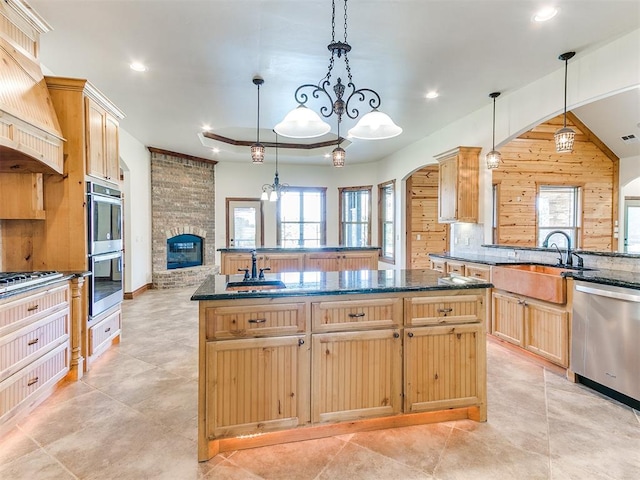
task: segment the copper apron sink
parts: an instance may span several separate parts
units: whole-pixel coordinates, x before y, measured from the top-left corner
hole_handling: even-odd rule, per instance
[[[560,304],[566,304],[566,278],[560,274],[569,270],[565,268],[545,265],[511,265],[507,266],[499,266],[493,267],[492,274],[492,282],[495,288],[549,302]]]

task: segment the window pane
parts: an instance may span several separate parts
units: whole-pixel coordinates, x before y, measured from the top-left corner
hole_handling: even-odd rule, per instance
[[[304,192],[304,196],[303,200],[304,204],[304,212],[303,216],[305,221],[310,222],[321,222],[322,218],[322,195],[318,192]]]
[[[290,187],[289,192],[279,201],[278,236],[280,245],[285,247],[310,246],[320,246],[324,243],[325,231],[325,219],[323,218],[325,206],[325,189],[309,187]]]
[[[555,230],[564,232],[571,238],[571,246],[575,248],[578,240],[578,223],[579,187],[573,187],[541,186],[539,190],[538,203],[538,246],[543,246],[545,240],[550,233]],[[560,248],[567,248],[567,239],[561,234],[555,234],[550,237],[547,243],[549,247],[553,242]]]
[[[344,237],[344,242],[345,246],[355,247],[368,246],[368,228],[366,224],[361,224],[346,224],[343,231]]]
[[[393,247],[394,243],[393,232],[393,224],[387,223],[383,223],[383,237],[382,253],[384,257],[394,257]]]
[[[300,221],[301,218],[300,213],[300,201],[301,193],[293,191],[295,192],[289,192],[284,196],[280,202],[281,215],[280,216],[282,221],[291,222]]]
[[[234,243],[236,247],[255,247],[256,231],[256,226],[255,222],[256,216],[256,209],[252,207],[241,208],[243,207],[237,207],[233,209],[234,220]]]

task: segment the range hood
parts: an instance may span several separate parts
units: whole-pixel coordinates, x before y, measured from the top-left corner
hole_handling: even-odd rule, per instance
[[[20,173],[63,173],[63,138],[57,117],[51,101],[38,58],[39,35],[52,29],[22,0],[1,0],[0,5],[0,171]]]

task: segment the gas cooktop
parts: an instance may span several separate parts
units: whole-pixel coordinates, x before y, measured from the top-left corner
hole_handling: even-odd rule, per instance
[[[63,274],[55,271],[37,271],[33,272],[0,272],[0,294],[35,285],[49,281],[63,276]]]

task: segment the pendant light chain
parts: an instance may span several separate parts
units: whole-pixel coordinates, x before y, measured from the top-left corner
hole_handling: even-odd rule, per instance
[[[258,82],[257,87],[257,138],[256,143],[259,143],[259,139],[260,119],[260,85]]]
[[[568,58],[565,58],[565,66],[564,87],[564,108],[563,123],[563,127],[566,128],[567,101],[567,88],[568,66]]]
[[[493,97],[493,115],[492,134],[492,149],[494,152],[495,148],[495,117],[496,105],[496,101],[497,95]]]

